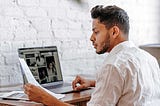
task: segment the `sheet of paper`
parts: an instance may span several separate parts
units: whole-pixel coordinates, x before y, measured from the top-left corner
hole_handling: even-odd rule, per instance
[[[29,68],[26,63],[24,59],[20,58],[19,59],[21,66],[22,70],[24,73],[27,79],[28,83],[30,83],[34,85],[39,86],[47,92],[52,95],[58,99],[60,99],[64,97],[66,95],[62,94],[56,94],[46,89],[39,84],[35,79]]]
[[[6,92],[0,93],[0,98],[4,99],[15,100],[28,100],[27,95],[23,92],[25,91],[12,91],[10,92]]]

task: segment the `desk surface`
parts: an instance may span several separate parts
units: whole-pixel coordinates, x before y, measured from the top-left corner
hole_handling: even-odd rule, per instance
[[[67,95],[63,98],[61,100],[67,103],[74,103],[84,101],[89,101],[91,97],[91,93],[93,92],[93,88],[91,89],[90,89],[79,92],[66,94]]]
[[[86,90],[79,92],[72,93],[66,94],[64,95],[67,95],[63,98],[61,100],[65,102],[70,104],[74,104],[80,106],[86,106],[86,103],[90,100],[91,94],[93,91],[93,89],[88,89],[90,90]],[[36,106],[34,105],[39,106],[43,106],[43,104],[29,101],[19,100],[0,100],[0,105],[6,106],[10,105],[23,106]]]

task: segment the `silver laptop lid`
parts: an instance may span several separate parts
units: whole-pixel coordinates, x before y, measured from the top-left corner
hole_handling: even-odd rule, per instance
[[[56,46],[48,46],[46,47],[39,47],[23,48],[19,48],[18,50],[19,56],[20,58],[24,58],[34,77],[41,85],[45,87],[46,86],[55,85],[63,83],[63,79],[61,69],[58,55],[58,51]]]

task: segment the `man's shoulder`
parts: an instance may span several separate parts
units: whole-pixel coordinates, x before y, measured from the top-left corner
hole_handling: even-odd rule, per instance
[[[141,53],[139,49],[134,47],[132,48],[126,48],[120,51],[116,54],[112,55],[113,54],[108,55],[104,62],[105,65],[109,65],[117,68],[121,68],[122,66],[124,67],[128,67],[127,65],[131,63],[135,64],[134,65],[138,64],[138,61],[141,60],[142,57],[137,56],[140,54],[144,54],[145,53]]]
[[[132,64],[136,66],[136,67],[141,64],[147,60],[147,61],[151,60],[155,61],[156,60],[152,55],[145,51],[135,46],[125,46],[127,47],[123,47],[123,48],[118,50],[118,52],[114,52],[113,54],[113,52],[108,54],[104,62],[104,65],[112,65],[116,67],[125,66],[127,66],[127,64]]]

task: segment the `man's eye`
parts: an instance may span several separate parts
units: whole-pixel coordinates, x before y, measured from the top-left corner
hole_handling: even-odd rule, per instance
[[[95,31],[95,34],[98,34],[98,31]]]

